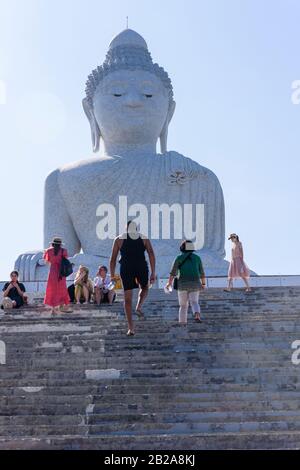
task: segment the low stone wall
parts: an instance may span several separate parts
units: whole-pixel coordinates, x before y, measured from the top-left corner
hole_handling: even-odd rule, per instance
[[[300,275],[267,275],[263,276],[251,276],[250,283],[252,287],[269,287],[300,286]],[[43,297],[46,289],[46,281],[37,281],[35,282],[25,282],[26,291],[30,294],[34,294],[35,297]],[[227,286],[227,277],[207,277],[207,288],[222,288]],[[168,279],[159,278],[153,289],[163,289]],[[239,279],[234,281],[234,287],[244,287],[243,281]],[[2,298],[2,289],[6,281],[0,281],[0,298]],[[72,280],[67,281],[68,285],[72,284]],[[30,299],[33,296],[29,295]]]

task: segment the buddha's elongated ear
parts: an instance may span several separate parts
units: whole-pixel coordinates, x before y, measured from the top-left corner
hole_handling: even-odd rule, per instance
[[[176,106],[176,102],[172,101],[169,106],[169,108],[166,120],[161,133],[160,136],[160,141],[161,153],[163,154],[167,152],[167,147],[168,129],[169,125],[175,111]]]
[[[100,146],[100,141],[101,133],[92,108],[87,98],[84,98],[82,101],[83,108],[86,115],[88,119],[90,124],[92,141],[93,151],[96,152],[99,150]]]

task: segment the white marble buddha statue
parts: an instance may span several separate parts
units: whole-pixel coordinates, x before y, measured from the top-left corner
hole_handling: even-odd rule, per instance
[[[146,43],[142,37],[134,31],[127,29],[114,38],[109,47],[105,62],[89,76],[86,89],[86,96],[83,100],[83,107],[90,124],[93,150],[98,156],[63,166],[47,176],[45,187],[44,223],[44,244],[46,248],[53,236],[62,237],[69,254],[76,265],[83,264],[89,267],[92,274],[100,264],[108,264],[114,237],[124,230],[127,220],[136,220],[142,233],[146,231],[153,244],[157,260],[157,273],[159,277],[167,277],[172,261],[177,254],[182,238],[197,238],[199,251],[207,275],[227,275],[228,264],[224,259],[224,203],[222,190],[216,175],[211,171],[177,152],[167,150],[168,128],[175,110],[172,85],[167,73],[153,62]],[[15,265],[24,281],[45,279],[47,270],[42,261],[41,250],[20,255]],[[162,227],[170,208],[170,232]],[[157,210],[163,204],[166,211],[162,217]],[[183,232],[184,227],[189,226],[189,233]],[[156,153],[159,141],[161,153]],[[128,212],[123,210],[126,201]],[[185,222],[179,222],[185,217]]]

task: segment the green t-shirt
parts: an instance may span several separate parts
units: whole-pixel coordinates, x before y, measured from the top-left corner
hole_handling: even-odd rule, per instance
[[[177,256],[173,263],[173,265],[170,274],[178,277],[178,290],[187,290],[191,291],[201,289],[202,287],[201,281],[201,277],[204,276],[204,272],[201,259],[197,254],[193,253],[184,253],[178,256]],[[188,256],[188,259],[181,266],[181,264]]]

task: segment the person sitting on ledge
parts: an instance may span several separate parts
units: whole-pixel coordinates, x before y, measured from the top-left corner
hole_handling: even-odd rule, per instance
[[[97,274],[94,280],[94,285],[95,299],[98,306],[101,303],[109,303],[109,305],[112,305],[116,297],[116,294],[114,289],[109,290],[109,286],[111,282],[111,279],[106,266],[100,266]]]
[[[80,265],[79,269],[76,274],[74,282],[75,288],[75,296],[76,302],[79,306],[81,303],[88,304],[91,298],[93,291],[93,283],[89,276],[89,270],[87,267]]]
[[[1,308],[6,310],[9,309],[18,308],[24,305],[27,301],[27,297],[25,293],[26,291],[24,284],[20,283],[18,280],[19,275],[17,271],[12,271],[10,275],[11,281],[6,283],[3,288],[3,299],[2,303]]]

